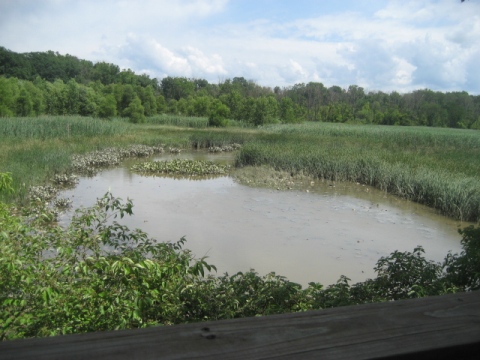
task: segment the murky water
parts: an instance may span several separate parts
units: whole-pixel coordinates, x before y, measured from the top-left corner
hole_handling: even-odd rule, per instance
[[[134,199],[134,216],[124,222],[132,228],[138,227],[160,241],[176,241],[185,235],[187,239],[186,247],[199,257],[206,255],[209,262],[216,265],[220,274],[254,269],[262,275],[272,271],[304,285],[311,281],[329,284],[336,282],[342,273],[356,282],[374,276],[373,267],[378,259],[396,250],[411,252],[416,245],[423,245],[427,258],[441,262],[448,251],[459,252],[461,248],[457,222],[436,214],[426,207],[389,196],[380,191],[353,184],[335,185],[319,182],[302,191],[281,191],[248,187],[238,184],[229,177],[200,180],[177,179],[161,177],[144,177],[130,172],[127,167],[106,170],[91,178],[83,178],[75,189],[63,192],[60,196],[72,198],[74,207],[90,206],[109,189],[117,197]],[[225,162],[231,160],[231,155],[189,154],[183,156]],[[65,222],[69,215],[64,215]]]

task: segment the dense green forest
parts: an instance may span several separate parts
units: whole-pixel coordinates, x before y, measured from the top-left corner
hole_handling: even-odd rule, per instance
[[[211,125],[226,125],[229,118],[254,125],[261,125],[278,122],[289,123],[307,121],[340,122],[391,125],[410,125],[480,129],[480,96],[461,92],[443,93],[425,89],[403,94],[396,92],[387,93],[379,91],[366,92],[362,87],[353,84],[346,89],[336,86],[326,87],[320,82],[299,83],[287,88],[260,86],[253,81],[238,76],[213,85],[204,79],[191,79],[183,77],[166,77],[160,80],[151,78],[146,74],[138,75],[128,69],[123,71],[116,65],[104,62],[95,63],[69,55],[64,55],[51,51],[46,52],[16,53],[0,47],[0,116],[77,115],[107,118],[118,116],[128,117],[134,122],[142,122],[145,117],[166,113],[187,116],[209,116]]]

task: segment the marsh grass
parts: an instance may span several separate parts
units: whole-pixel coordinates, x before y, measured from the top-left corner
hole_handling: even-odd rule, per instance
[[[161,114],[155,116],[149,117],[145,119],[145,123],[148,124],[160,125],[181,127],[201,129],[209,128],[209,122],[208,117],[185,116],[183,115]],[[229,119],[227,123],[227,127],[232,128],[251,128],[251,125],[243,121],[240,121]]]
[[[165,114],[160,115],[154,116],[146,118],[146,124],[164,125],[184,127],[193,128],[208,128],[208,117],[190,117],[186,116]]]
[[[126,147],[132,144],[140,144],[152,146],[161,146],[188,149],[194,147],[207,149],[209,144],[220,145],[229,145],[253,137],[251,130],[247,137],[242,129],[226,130],[191,128],[149,124],[130,124],[127,119],[120,118],[108,121],[103,121],[98,119],[69,116],[60,116],[56,117],[24,118],[0,118],[0,172],[11,172],[13,179],[14,193],[0,193],[0,201],[10,202],[15,201],[21,203],[28,198],[28,189],[32,186],[51,182],[55,175],[71,171],[72,161],[72,155],[104,150],[108,148]]]
[[[392,194],[433,207],[443,214],[466,221],[480,221],[480,133],[476,131],[445,129],[385,127],[377,126],[358,126],[315,123],[299,126],[276,126],[264,128],[264,135],[256,141],[245,144],[239,154],[236,162],[236,166],[257,165],[268,165],[280,170],[296,173],[303,172],[317,178],[339,181],[351,181],[373,186]]]
[[[112,136],[127,132],[132,126],[124,121],[112,121],[89,117],[73,116],[44,116],[42,117],[12,118],[0,118],[0,138],[33,139],[47,139],[77,137]]]
[[[71,116],[46,116],[35,118],[0,118],[0,172],[11,172],[13,179],[14,194],[0,193],[0,201],[13,201],[22,202],[27,198],[29,186],[47,183],[57,174],[68,172],[72,162],[72,155],[102,150],[111,147],[123,147],[133,144],[140,144],[156,146],[162,143],[183,147],[190,146],[190,133],[181,128],[166,129],[160,126],[146,125],[132,125],[125,119],[103,120],[89,117]]]
[[[251,130],[237,128],[235,129],[210,129],[193,133],[190,137],[191,147],[198,149],[207,149],[213,147],[221,147],[233,144],[240,144],[240,145],[253,140],[258,137],[258,132]]]

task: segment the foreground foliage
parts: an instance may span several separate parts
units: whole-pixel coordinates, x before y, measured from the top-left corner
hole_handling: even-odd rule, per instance
[[[94,207],[77,211],[70,225],[65,229],[54,225],[52,211],[41,202],[20,213],[18,209],[0,203],[0,340],[10,339],[173,324],[205,320],[212,320],[266,315],[380,301],[394,300],[480,289],[480,228],[469,227],[461,231],[463,250],[460,254],[448,254],[443,264],[428,261],[423,256],[423,250],[420,246],[412,252],[396,252],[379,260],[375,268],[377,278],[350,285],[348,277],[342,276],[337,283],[326,287],[319,283],[310,283],[306,289],[273,272],[262,277],[253,270],[232,275],[214,276],[207,273],[217,269],[206,262],[205,258],[197,259],[187,250],[182,249],[185,239],[172,243],[157,242],[139,229],[131,230],[119,222],[124,216],[134,214],[132,201],[123,202],[108,192]]]
[[[203,259],[194,259],[188,250],[181,250],[184,239],[174,243],[156,242],[139,229],[132,231],[117,222],[117,218],[132,214],[132,204],[129,200],[125,203],[107,193],[93,208],[78,211],[67,229],[47,225],[49,209],[43,209],[37,216],[29,212],[25,218],[12,216],[4,204],[0,209],[1,238],[0,279],[1,328],[0,339],[75,333],[112,329],[143,327],[154,324],[173,324],[182,319],[180,293],[205,271],[215,269]]]

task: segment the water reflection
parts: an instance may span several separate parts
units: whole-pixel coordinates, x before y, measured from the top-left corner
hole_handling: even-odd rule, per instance
[[[72,198],[74,207],[91,205],[109,189],[115,196],[134,199],[134,217],[126,219],[126,224],[133,228],[138,227],[160,241],[176,241],[185,235],[187,239],[186,247],[192,250],[198,257],[207,255],[210,262],[216,265],[220,273],[243,271],[253,268],[262,275],[272,271],[303,284],[313,281],[329,284],[333,283],[343,274],[355,281],[361,281],[374,276],[373,267],[377,260],[395,250],[410,251],[417,245],[424,246],[428,259],[441,261],[449,250],[460,251],[460,237],[457,232],[457,222],[435,214],[432,210],[414,203],[403,201],[378,191],[354,184],[333,184],[326,182],[317,182],[302,191],[279,191],[268,189],[252,188],[238,184],[228,177],[210,178],[201,181],[163,177],[144,177],[130,172],[127,167],[106,170],[91,178],[83,178],[75,189],[64,192],[61,196]],[[227,153],[221,161],[230,161],[232,156]],[[201,155],[184,154],[185,157],[194,158]],[[218,160],[219,155],[205,155]]]

